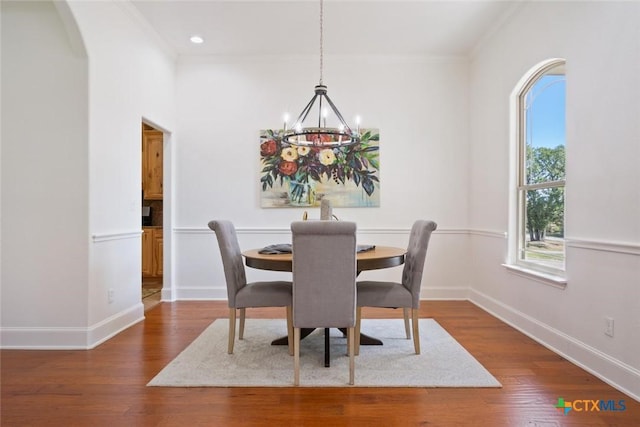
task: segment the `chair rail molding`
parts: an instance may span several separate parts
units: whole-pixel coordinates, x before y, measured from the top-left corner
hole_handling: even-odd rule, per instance
[[[589,239],[582,239],[567,237],[564,239],[566,248],[575,248],[599,251],[610,252],[634,255],[640,255],[640,243]],[[458,231],[467,232],[469,235],[476,236],[508,239],[508,233],[502,231],[483,229],[467,229]],[[451,232],[451,230],[442,230],[445,232]],[[436,230],[438,233],[440,230]]]
[[[237,227],[235,231],[239,234],[277,234],[290,233],[291,231],[289,227],[273,227],[269,228],[251,227]],[[411,230],[411,227],[403,228],[382,228],[358,228],[357,232],[360,234],[409,234]],[[208,234],[213,232],[207,227],[173,227],[173,232],[177,234],[199,234],[204,233]],[[470,234],[471,230],[463,228],[445,228],[443,229],[438,229],[433,232],[435,234]]]
[[[116,240],[122,240],[129,239],[140,238],[143,232],[142,229],[136,229],[136,230],[101,233],[92,234],[91,237],[93,243],[97,243]]]
[[[467,231],[469,235],[476,236],[487,237],[505,239],[508,237],[508,233],[505,231],[492,230],[482,229],[468,229]]]
[[[640,244],[636,243],[611,241],[596,240],[582,239],[566,238],[565,243],[566,247],[608,252],[619,253],[640,256]]]

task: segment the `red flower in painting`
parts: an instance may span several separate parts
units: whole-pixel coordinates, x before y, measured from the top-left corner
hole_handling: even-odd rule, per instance
[[[283,161],[279,164],[278,168],[280,172],[281,173],[286,176],[288,176],[292,175],[297,171],[298,167],[296,163],[291,161]]]
[[[275,154],[277,150],[277,145],[275,140],[271,139],[270,139],[260,144],[261,155],[264,156],[269,156]]]

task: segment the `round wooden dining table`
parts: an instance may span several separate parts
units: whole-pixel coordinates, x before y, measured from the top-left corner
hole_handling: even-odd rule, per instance
[[[374,248],[369,250],[357,253],[357,272],[395,267],[404,263],[406,249],[386,246],[374,246]],[[260,254],[261,249],[252,249],[241,253],[245,258],[245,264],[249,267],[266,270],[292,272],[292,253],[274,254]]]
[[[403,264],[405,260],[406,249],[386,246],[375,246],[371,249],[357,253],[357,273],[364,271],[388,268],[398,266]],[[261,249],[252,249],[241,253],[245,258],[245,264],[249,267],[265,270],[276,271],[292,272],[292,253],[268,254],[260,254]],[[360,333],[360,345],[382,345],[382,341],[376,338]],[[325,366],[329,367],[329,337],[328,330],[325,330]],[[282,337],[272,342],[272,345],[287,345],[288,341],[287,337]],[[301,339],[310,334],[314,329],[304,328],[301,333]]]

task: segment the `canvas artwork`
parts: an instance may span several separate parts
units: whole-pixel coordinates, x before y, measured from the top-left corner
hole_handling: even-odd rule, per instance
[[[282,142],[282,130],[268,130],[260,130],[260,164],[261,208],[307,207],[320,206],[322,198],[329,198],[333,207],[376,207],[380,205],[379,155],[379,129],[361,129],[362,138],[359,143],[346,146],[329,147],[299,146]]]

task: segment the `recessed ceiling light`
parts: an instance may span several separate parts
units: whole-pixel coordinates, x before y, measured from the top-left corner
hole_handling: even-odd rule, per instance
[[[205,41],[204,40],[201,36],[195,35],[190,37],[190,41],[195,44],[201,44]]]

